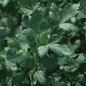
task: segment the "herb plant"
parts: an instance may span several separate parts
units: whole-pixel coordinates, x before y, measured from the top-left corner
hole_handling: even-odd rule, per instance
[[[86,86],[86,0],[0,0],[0,86]]]

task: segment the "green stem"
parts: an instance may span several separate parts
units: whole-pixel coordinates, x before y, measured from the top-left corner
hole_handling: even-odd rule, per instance
[[[64,4],[66,3],[66,0],[64,0],[60,5],[61,7],[65,5]]]

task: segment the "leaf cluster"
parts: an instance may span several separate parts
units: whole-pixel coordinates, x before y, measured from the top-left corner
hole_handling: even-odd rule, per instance
[[[86,0],[0,0],[0,86],[86,86],[86,34]]]

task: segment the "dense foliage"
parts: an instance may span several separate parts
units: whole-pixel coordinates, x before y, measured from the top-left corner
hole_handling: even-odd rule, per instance
[[[86,86],[86,0],[0,0],[0,86]]]

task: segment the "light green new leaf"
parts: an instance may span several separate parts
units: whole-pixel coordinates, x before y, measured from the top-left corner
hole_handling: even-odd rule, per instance
[[[52,2],[50,9],[51,7],[51,11],[49,12],[49,16],[52,20],[57,21],[61,18],[60,17],[59,9],[54,2],[53,4]]]
[[[73,4],[69,4],[65,6],[63,10],[61,18],[60,23],[66,22],[68,20],[72,17],[74,16],[78,13],[79,5],[80,4],[75,4],[71,5]]]
[[[79,48],[81,42],[79,41],[81,40],[77,40],[73,43],[72,50],[73,52]]]
[[[35,72],[33,78],[39,82],[41,84],[45,84],[46,80],[44,72],[45,71],[39,70]]]
[[[86,24],[83,28],[86,32]]]
[[[28,53],[29,44],[27,43],[21,43],[20,46],[24,54],[25,52],[25,54]]]
[[[43,45],[45,46],[41,46],[38,48],[38,52],[40,57],[44,57],[47,53],[49,48],[48,49],[48,45]]]
[[[59,24],[59,27],[64,31],[70,31],[77,32],[78,31],[78,27],[73,24],[69,23],[63,23]]]
[[[29,9],[21,7],[20,10],[21,12],[26,14],[27,13],[29,14],[27,15],[32,14],[33,11]]]
[[[0,0],[0,5],[1,3],[3,7],[7,6],[7,5],[9,2],[9,0]]]
[[[17,70],[17,68],[16,64],[8,60],[5,60],[6,68],[8,70],[12,70],[13,71]]]
[[[62,55],[60,56],[65,55],[70,55],[71,53],[71,52],[67,45],[61,44],[57,44],[51,43],[53,44],[49,44],[49,48],[55,53],[58,55]]]
[[[76,60],[77,62],[81,63],[85,61],[85,57],[84,54],[81,53]]]
[[[62,38],[62,36],[55,34],[53,34],[50,38],[49,42],[54,43],[60,42]]]

